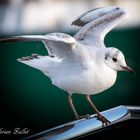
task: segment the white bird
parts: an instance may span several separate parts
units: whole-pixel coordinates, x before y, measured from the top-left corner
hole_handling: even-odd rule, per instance
[[[127,66],[123,53],[117,48],[111,47],[106,48],[104,42],[104,38],[107,33],[124,19],[127,17],[127,12],[123,9],[119,7],[114,6],[110,7],[93,9],[83,14],[71,23],[81,27],[74,37],[67,34],[61,33],[52,33],[45,35],[35,35],[15,36],[8,38],[1,39],[0,42],[34,41],[42,41],[48,51],[49,55],[43,56],[35,54],[29,57],[24,57],[17,59],[20,62],[27,65],[37,69],[42,72],[52,80],[52,84],[67,92],[68,92],[68,100],[76,118],[77,119],[85,117],[88,117],[88,115],[80,116],[77,112],[75,108],[71,97],[73,93],[84,94],[87,100],[97,115],[98,118],[106,124],[110,122],[103,116],[102,116],[93,103],[90,98],[90,95],[96,94],[101,92],[113,86],[116,80],[117,76],[117,71],[121,71],[124,70],[133,73],[135,72],[131,68]]]

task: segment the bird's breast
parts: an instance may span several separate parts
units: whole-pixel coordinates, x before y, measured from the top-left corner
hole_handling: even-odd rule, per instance
[[[116,78],[116,72],[111,70],[106,70],[103,72],[97,71],[97,70],[93,68],[91,69],[87,69],[73,68],[66,71],[64,69],[61,72],[51,79],[53,84],[60,88],[61,89],[71,93],[89,94],[94,94],[99,93],[107,89],[112,86],[115,82]]]
[[[112,69],[108,68],[106,69],[101,69],[97,72],[96,73],[96,78],[95,78],[97,83],[99,83],[95,86],[97,86],[97,92],[96,93],[102,92],[103,91],[109,88],[114,85],[115,81],[116,81],[117,73],[117,72]]]

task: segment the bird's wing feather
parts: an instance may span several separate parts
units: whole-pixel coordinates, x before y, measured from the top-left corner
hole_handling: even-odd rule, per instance
[[[18,61],[29,66],[39,70],[46,74],[47,76],[51,76],[53,73],[53,69],[54,71],[57,67],[57,63],[58,65],[60,61],[58,58],[53,58],[49,56],[44,56],[36,54],[33,54],[30,56],[19,58],[16,60]]]
[[[81,27],[85,25],[91,21],[96,19],[104,13],[99,14],[98,11],[98,9],[102,9],[100,8],[96,8],[94,9],[93,9],[89,11],[88,11],[81,15],[72,22],[72,25],[80,26]]]
[[[87,12],[81,16],[72,23],[74,25],[81,26],[81,29],[76,33],[75,38],[76,40],[80,41],[85,44],[88,44],[99,47],[105,47],[104,43],[104,38],[107,33],[113,28],[121,22],[126,16],[127,15],[125,10],[121,8],[113,6],[111,7],[95,9],[97,10],[91,10],[88,12]]]
[[[15,36],[8,38],[0,39],[0,43],[5,42],[17,42],[34,41],[43,41],[44,44],[47,49],[50,56],[52,54],[60,58],[64,57],[68,57],[72,52],[72,49],[76,46],[75,43],[75,39],[71,36],[66,34],[60,33],[49,33],[51,34],[43,35],[31,35]]]
[[[51,54],[55,55],[60,58],[64,58],[65,56],[65,58],[72,57],[71,55],[73,54],[73,49],[76,48],[76,40],[71,36],[67,34],[59,33],[52,33],[48,34],[45,36],[46,40],[43,40],[43,41],[45,45],[48,50],[49,54]]]
[[[24,36],[20,35],[22,36],[14,36],[6,38],[4,38],[0,39],[0,43],[7,42],[18,42],[31,41],[41,41],[45,39],[45,36],[41,35],[22,35]]]
[[[67,60],[72,63],[75,62],[75,63],[79,63],[80,65],[84,65],[85,60],[90,60],[89,52],[88,51],[81,43],[76,41],[73,37],[67,34],[61,33],[49,33],[51,34],[43,35],[36,35],[18,36],[11,37],[9,38],[1,39],[0,42],[10,42],[33,41],[41,41],[43,42],[45,46],[48,51],[48,55],[49,53],[50,57],[54,57],[59,59],[63,59],[63,61]],[[25,59],[24,63],[26,61]],[[44,62],[46,62],[45,60]],[[23,59],[24,61],[24,58]]]
[[[43,56],[35,54],[31,56],[24,57],[17,59],[20,62],[32,67],[40,70],[49,76],[52,76],[53,74],[53,70],[55,70],[61,61],[66,61],[65,64],[67,67],[67,61],[69,65],[70,64],[77,64],[86,68],[89,66],[88,63],[89,62],[90,64],[90,58],[89,53],[87,50],[81,43],[77,42],[76,41],[72,36],[66,34],[60,33],[49,33],[51,34],[43,35],[36,35],[20,36],[16,36],[8,38],[2,39],[0,39],[0,42],[10,42],[37,41],[42,41],[47,49],[49,54],[49,56]]]

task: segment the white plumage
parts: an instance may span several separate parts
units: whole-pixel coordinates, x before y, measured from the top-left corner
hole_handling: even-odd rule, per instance
[[[117,71],[124,70],[131,72],[134,71],[129,67],[126,64],[124,56],[122,52],[116,48],[110,47],[112,48],[106,48],[104,42],[104,38],[107,33],[124,19],[126,18],[127,14],[125,10],[119,7],[113,6],[112,7],[102,8],[98,8],[87,12],[82,15],[72,22],[72,25],[76,25],[81,27],[74,37],[67,34],[61,33],[52,33],[45,35],[37,35],[17,36],[0,40],[0,42],[7,41],[11,42],[12,41],[42,41],[48,51],[49,56],[42,56],[34,54],[30,57],[25,57],[18,59],[18,61],[25,64],[37,69],[41,71],[50,78],[53,84],[61,89],[66,91],[70,94],[69,97],[69,101],[72,108],[76,117],[76,118],[80,118],[75,109],[71,99],[71,94],[74,93],[85,94],[90,104],[99,117],[103,123],[110,122],[102,116],[91,102],[89,95],[99,93],[111,87],[115,83],[117,75]]]

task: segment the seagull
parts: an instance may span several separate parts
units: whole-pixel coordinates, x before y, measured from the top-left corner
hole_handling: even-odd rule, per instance
[[[72,96],[74,93],[81,94],[85,95],[86,99],[89,103],[93,110],[96,114],[98,119],[104,124],[109,125],[110,121],[102,115],[96,107],[91,99],[91,95],[97,94],[102,92],[113,86],[116,80],[117,76],[117,71],[127,71],[134,74],[134,70],[127,65],[123,53],[118,49],[114,47],[106,47],[104,43],[104,38],[107,33],[116,26],[123,20],[127,17],[127,13],[125,9],[116,6],[107,7],[97,8],[89,11],[83,14],[73,21],[71,25],[79,26],[80,28],[73,38],[71,35],[63,33],[55,32],[57,33],[50,33],[46,35],[31,35],[13,36],[8,38],[4,38],[0,40],[0,42],[11,42],[34,41],[42,41],[48,52],[48,55],[44,56],[36,54],[32,54],[31,56],[24,57],[17,59],[17,61],[39,70],[51,79],[52,84],[65,91],[68,93],[68,101],[71,107],[76,119],[87,118],[90,116],[88,114],[83,116],[79,115],[73,103]]]

